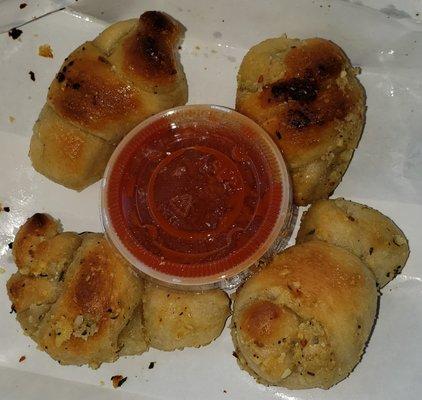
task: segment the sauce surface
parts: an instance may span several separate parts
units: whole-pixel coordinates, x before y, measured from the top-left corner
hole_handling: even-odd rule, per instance
[[[282,193],[281,181],[273,178],[268,160],[251,138],[252,133],[247,128],[242,132],[235,132],[232,126],[216,123],[212,125],[199,123],[182,125],[159,119],[132,138],[118,156],[109,177],[107,197],[108,209],[112,224],[121,241],[137,259],[152,268],[171,275],[192,277],[210,275],[227,270],[251,256],[268,236],[273,228],[280,208]]]

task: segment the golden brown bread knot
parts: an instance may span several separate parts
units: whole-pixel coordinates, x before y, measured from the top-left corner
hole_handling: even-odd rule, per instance
[[[149,11],[143,14],[139,20],[134,19],[113,24],[92,41],[84,43],[69,55],[65,60],[49,89],[47,100],[35,125],[30,148],[30,157],[35,169],[54,181],[72,189],[81,190],[101,178],[108,160],[119,141],[135,126],[148,117],[160,111],[176,106],[185,104],[187,100],[187,84],[185,75],[177,54],[177,48],[184,31],[180,23],[162,12]]]
[[[328,200],[321,200],[313,204],[302,217],[300,229],[296,240],[297,244],[313,240],[321,240],[344,248],[356,255],[368,266],[373,273],[380,287],[384,286],[400,273],[409,255],[409,246],[406,238],[401,230],[397,227],[393,221],[378,211],[367,206],[340,198]]]
[[[150,284],[145,289],[145,282],[135,271],[109,244],[103,234],[87,233],[79,235],[69,232],[62,232],[58,222],[47,214],[34,214],[18,231],[13,248],[13,255],[19,271],[12,276],[7,283],[8,293],[23,329],[38,343],[39,347],[61,363],[78,365],[87,364],[95,368],[103,362],[115,361],[120,355],[142,354],[150,346],[168,350],[206,345],[220,334],[229,313],[229,300],[226,294],[220,290],[198,293],[174,290]]]
[[[377,306],[377,292],[374,278],[370,271],[356,256],[341,248],[319,241],[314,241],[291,247],[279,255],[267,266],[255,274],[237,291],[234,302],[232,333],[240,366],[256,377],[259,382],[295,389],[318,387],[328,388],[346,377],[360,360],[373,325]]]
[[[144,300],[144,320],[151,346],[158,349],[167,351],[187,347],[198,347],[209,343],[219,336],[224,327],[225,322],[230,313],[230,307],[226,293],[217,289],[198,293],[191,291],[174,290],[147,282]]]
[[[322,198],[327,198],[338,185],[351,159],[353,152],[357,145],[363,129],[365,109],[365,98],[364,91],[355,76],[356,72],[341,49],[330,41],[318,38],[302,40],[283,37],[266,40],[251,48],[243,59],[238,75],[238,86],[236,100],[236,110],[252,118],[269,133],[284,155],[292,177],[295,204],[305,205]]]

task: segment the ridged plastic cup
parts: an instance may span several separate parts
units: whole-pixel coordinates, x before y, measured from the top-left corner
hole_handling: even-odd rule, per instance
[[[215,105],[191,105],[174,108],[148,118],[132,130],[117,147],[108,164],[102,184],[101,201],[101,215],[107,237],[127,261],[147,276],[161,284],[184,289],[201,290],[218,287],[230,290],[239,285],[252,270],[285,247],[291,233],[292,209],[291,201],[292,197],[290,178],[282,155],[267,133],[253,121],[231,109]]]

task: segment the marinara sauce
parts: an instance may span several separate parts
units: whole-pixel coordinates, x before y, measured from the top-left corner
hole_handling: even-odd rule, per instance
[[[265,140],[256,132],[259,127],[245,117],[229,109],[207,106],[185,106],[153,117],[141,124],[120,144],[109,165],[104,183],[103,200],[106,230],[111,239],[128,259],[142,270],[150,275],[165,276],[172,282],[178,282],[186,278],[199,278],[203,284],[208,276],[214,279],[227,277],[233,269],[246,268],[262,256],[279,233],[283,199],[287,194],[280,170],[283,165],[281,155],[269,139]]]

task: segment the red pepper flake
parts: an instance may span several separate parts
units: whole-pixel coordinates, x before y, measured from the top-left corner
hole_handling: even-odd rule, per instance
[[[16,313],[16,309],[14,304],[12,304],[11,307],[11,311],[9,313],[11,314]]]
[[[15,40],[19,38],[23,32],[23,31],[17,28],[12,28],[12,29],[8,31],[8,36]]]
[[[20,9],[24,9],[27,5],[27,3],[21,3],[19,6]]]
[[[301,347],[303,348],[307,345],[308,341],[305,339],[301,339],[299,342]]]
[[[25,357],[24,355],[19,358],[19,363],[20,363],[26,360],[26,355]]]
[[[29,71],[30,79],[33,81],[35,81],[35,73],[33,71]]]
[[[126,382],[127,378],[128,377],[124,377],[121,375],[115,375],[111,377],[111,380],[114,388],[116,388],[120,387]]]

